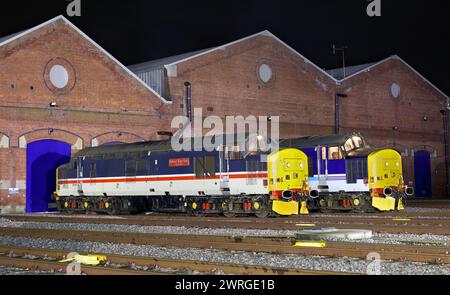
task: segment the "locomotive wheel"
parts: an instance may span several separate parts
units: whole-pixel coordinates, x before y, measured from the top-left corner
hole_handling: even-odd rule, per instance
[[[271,212],[268,210],[262,210],[255,213],[255,215],[256,217],[261,218],[265,218],[269,217]]]
[[[119,213],[121,212],[117,209],[110,209],[112,210],[108,210],[107,213],[107,214],[112,216],[117,215],[121,214]]]
[[[230,218],[236,217],[236,213],[227,211],[224,211],[223,214],[225,217]]]
[[[204,217],[206,214],[204,211],[200,210],[193,210],[192,213],[195,217]]]

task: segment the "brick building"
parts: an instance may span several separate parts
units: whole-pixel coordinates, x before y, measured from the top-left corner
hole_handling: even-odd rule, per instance
[[[336,128],[336,110],[339,110],[339,132],[360,131],[374,147],[393,147],[404,155],[405,181],[415,181],[418,196],[428,196],[442,197],[446,195],[446,178],[443,118],[440,110],[447,110],[449,98],[398,56],[392,56],[380,62],[347,68],[345,78],[342,69],[324,71],[268,31],[264,31],[243,39],[218,47],[161,59],[136,65],[130,67],[140,78],[167,100],[174,101],[170,107],[172,115],[186,113],[184,82],[192,84],[192,108],[203,108],[203,116],[216,115],[223,117],[227,115],[261,115],[280,116],[280,133],[283,138],[334,133]],[[338,98],[340,107],[335,107]]]
[[[94,146],[115,142],[133,142],[154,138],[164,119],[163,107],[170,103],[163,99],[130,71],[63,17],[58,17],[32,29],[0,40],[0,212],[23,212],[26,206],[27,211],[45,211],[53,206],[48,198],[55,183],[55,166],[67,160],[70,154],[85,147]]]
[[[218,47],[144,63],[126,68],[67,20],[60,16],[30,30],[0,40],[0,208],[2,212],[45,211],[53,206],[48,197],[54,183],[55,167],[81,148],[119,142],[129,142],[158,139],[157,131],[170,129],[172,116],[186,113],[185,81],[192,85],[192,104],[194,108],[203,108],[203,116],[250,115],[280,116],[282,138],[335,133],[335,97],[340,97],[340,132],[361,131],[373,145],[397,148],[404,156],[408,179],[414,180],[414,167],[423,167],[433,184],[432,189],[425,184],[424,195],[444,196],[445,175],[442,110],[446,110],[448,97],[398,57],[394,56],[378,63],[347,68],[347,77],[341,77],[341,70],[324,71],[267,31]]]

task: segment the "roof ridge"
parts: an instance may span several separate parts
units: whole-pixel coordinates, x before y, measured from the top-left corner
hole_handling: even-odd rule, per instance
[[[171,104],[172,102],[167,100],[156,92],[156,91],[149,86],[132,72],[131,70],[126,67],[119,61],[103,48],[99,45],[76,26],[66,18],[62,15],[59,15],[47,21],[36,26],[26,30],[0,43],[0,47],[1,47],[7,44],[39,29],[57,21],[62,20],[73,29],[83,37],[90,43],[104,54],[117,64],[128,73],[131,77],[135,79],[143,86],[151,92],[162,101],[167,104]]]

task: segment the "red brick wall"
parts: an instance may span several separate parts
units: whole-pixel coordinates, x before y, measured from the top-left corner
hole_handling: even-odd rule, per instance
[[[411,151],[427,150],[432,153],[436,152],[436,156],[431,159],[431,168],[434,196],[441,197],[445,195],[445,175],[443,133],[443,120],[440,111],[446,107],[446,98],[433,88],[401,61],[397,59],[390,59],[384,63],[371,69],[369,72],[363,73],[348,79],[337,90],[349,96],[342,99],[341,110],[341,123],[344,131],[361,131],[373,145],[394,147],[394,143],[399,150],[409,149],[409,155],[403,158],[405,175],[405,180],[414,180],[414,161]],[[400,96],[396,99],[391,95],[390,88],[395,81],[400,87]],[[426,122],[423,117],[427,117]],[[395,126],[399,130],[394,130]]]
[[[22,210],[24,205],[26,192],[23,188],[26,172],[26,149],[19,145],[20,138],[27,143],[42,139],[57,139],[74,145],[79,138],[86,146],[90,146],[92,140],[102,134],[110,133],[99,137],[99,144],[111,141],[131,142],[140,139],[157,139],[156,132],[166,125],[163,105],[162,101],[108,57],[79,34],[73,28],[61,21],[57,21],[29,34],[0,48],[0,132],[10,136],[10,148],[0,148],[0,181],[10,182],[10,187],[21,187],[20,195],[8,196],[8,184],[1,186],[0,193],[0,210],[9,211]],[[64,94],[51,92],[48,86],[48,72],[45,73],[46,64],[54,58],[62,58],[71,64],[76,74],[76,84],[74,72],[68,69],[70,77],[69,84],[75,83],[73,90]],[[49,102],[57,102],[58,108],[49,107]],[[53,132],[48,132],[49,128],[53,128]]]
[[[373,68],[369,72],[360,74],[346,80],[340,85],[271,37],[267,36],[259,36],[247,40],[177,64],[176,69],[176,76],[169,77],[170,92],[173,100],[172,113],[177,114],[183,111],[179,106],[185,96],[183,83],[188,80],[192,85],[193,107],[203,108],[203,116],[214,115],[222,116],[229,115],[268,115],[281,117],[280,135],[285,138],[290,137],[334,133],[334,105],[335,93],[344,92],[349,97],[341,99],[341,132],[359,131],[364,134],[372,145],[394,147],[409,151],[409,156],[404,157],[405,181],[414,180],[412,149],[420,151],[425,143],[427,151],[437,152],[437,157],[432,160],[433,196],[443,196],[445,179],[442,120],[440,110],[444,108],[445,98],[403,63],[399,60],[393,59]],[[266,84],[260,81],[257,74],[258,65],[262,63],[270,65],[274,74],[273,80]],[[400,98],[393,98],[390,93],[390,86],[395,81],[401,88]],[[175,72],[173,67],[169,67],[168,74]],[[206,111],[210,107],[214,108],[212,112]],[[425,115],[429,121],[422,120]],[[399,130],[392,130],[396,126]]]
[[[217,115],[222,117],[228,115],[280,116],[281,124],[281,132],[283,137],[313,134],[326,134],[332,131],[334,109],[333,80],[324,75],[310,64],[306,63],[291,51],[271,37],[262,35],[248,40],[178,64],[176,77],[169,77],[169,83],[170,91],[173,102],[173,111],[176,115],[181,112],[180,103],[185,94],[183,83],[188,80],[192,85],[193,108],[203,108],[203,116]],[[272,80],[267,84],[262,82],[257,73],[260,63],[266,63],[271,67],[273,74]],[[207,112],[208,107],[212,107],[214,112]]]

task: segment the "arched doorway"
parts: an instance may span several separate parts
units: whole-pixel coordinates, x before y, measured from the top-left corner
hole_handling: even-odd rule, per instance
[[[428,151],[422,150],[423,151],[418,151],[414,153],[414,167],[415,189],[415,193],[416,197],[420,197],[431,198],[432,196],[431,170],[431,156]]]
[[[56,188],[56,169],[57,167],[70,161],[71,151],[71,145],[57,140],[41,140],[27,144],[26,198],[26,213],[41,212],[47,212],[56,211],[56,207],[51,197]]]

